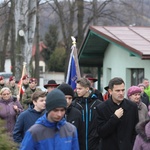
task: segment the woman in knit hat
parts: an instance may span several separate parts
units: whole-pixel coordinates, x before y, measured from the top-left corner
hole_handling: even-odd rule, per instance
[[[133,150],[149,150],[150,148],[150,120],[146,120],[146,121],[141,122],[137,124],[136,129],[138,135],[136,137],[134,144]],[[149,113],[148,113],[150,116],[150,105],[149,108]]]
[[[129,99],[130,100],[137,104],[138,108],[139,122],[143,121],[147,119],[149,119],[148,114],[147,106],[141,101],[141,89],[137,86],[132,86],[128,89],[127,94],[127,95]]]
[[[79,150],[78,140],[76,127],[70,123],[66,121],[64,117],[67,105],[66,99],[64,93],[58,89],[53,90],[47,94],[46,101],[46,113],[36,121],[34,125],[27,131],[23,140],[21,144],[21,150]]]

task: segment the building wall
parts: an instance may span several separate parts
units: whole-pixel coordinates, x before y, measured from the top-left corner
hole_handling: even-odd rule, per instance
[[[48,80],[54,79],[52,80],[54,80],[59,84],[60,84],[65,81],[64,79],[65,77],[63,76],[65,76],[63,72],[45,72],[45,63],[42,61],[40,61],[39,65],[42,66],[43,66],[43,73],[40,73],[39,86],[43,87],[44,84],[47,84]],[[11,64],[10,59],[6,59],[5,62],[5,72],[7,73],[11,73]],[[33,62],[33,66],[35,63],[36,62]]]
[[[42,67],[42,72],[45,72],[45,68],[46,66],[44,61],[40,60],[39,62],[39,66]],[[35,68],[35,61],[32,62],[33,68]]]
[[[65,82],[64,77],[65,79],[64,74],[63,72],[46,72],[41,74],[40,75],[40,86],[44,86],[43,85],[48,83],[49,80],[54,80],[57,82],[55,83],[62,84],[60,83]]]
[[[150,60],[143,60],[139,57],[134,57],[130,55],[129,51],[126,50],[116,45],[110,44],[107,49],[104,56],[103,67],[103,84],[104,88],[107,84],[108,85],[109,80],[114,77],[120,77],[124,80],[126,85],[126,89],[127,89],[131,86],[130,73],[130,69],[133,68],[144,68],[144,71],[145,77],[149,79],[150,80]]]

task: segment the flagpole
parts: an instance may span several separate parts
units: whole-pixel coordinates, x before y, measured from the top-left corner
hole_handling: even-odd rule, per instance
[[[23,62],[23,67],[21,79],[20,84],[19,90],[19,94],[18,95],[20,96],[22,85],[22,79],[25,74],[26,66],[27,63],[25,62]]]

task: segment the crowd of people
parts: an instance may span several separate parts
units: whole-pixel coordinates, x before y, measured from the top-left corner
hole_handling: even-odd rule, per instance
[[[118,77],[112,78],[104,89],[107,91],[103,94],[98,90],[94,88],[94,84],[97,80],[92,75],[88,75],[76,80],[76,89],[72,89],[72,87],[66,83],[57,84],[55,80],[49,80],[47,84],[43,85],[46,91],[43,91],[37,87],[37,80],[34,78],[29,78],[28,75],[24,75],[22,79],[22,85],[16,83],[14,75],[10,77],[8,83],[5,83],[5,79],[0,75],[0,119],[5,120],[5,127],[11,140],[17,143],[17,149],[24,150],[150,150],[150,108],[149,104],[150,100],[150,87],[148,79],[143,79],[143,82],[130,87],[125,92],[125,83],[122,78]]]

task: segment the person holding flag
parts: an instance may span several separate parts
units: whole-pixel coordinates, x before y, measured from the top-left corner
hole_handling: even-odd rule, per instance
[[[22,97],[24,93],[29,86],[29,78],[27,74],[23,76],[20,80],[18,84],[19,89],[19,93],[18,96],[19,94],[19,99],[21,102],[22,105]]]
[[[19,92],[18,94],[19,98],[20,102],[21,100],[21,105],[22,103],[22,98],[23,94],[28,87],[29,85],[29,78],[27,74],[25,73],[27,72],[26,69],[26,64],[24,61],[23,66],[22,75],[20,81],[18,82]]]

